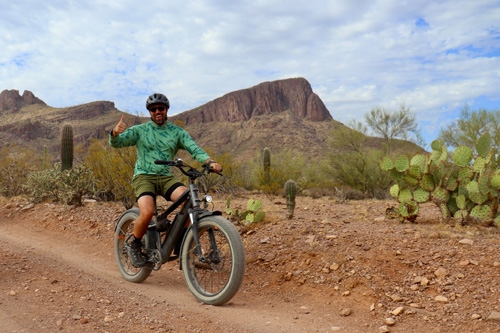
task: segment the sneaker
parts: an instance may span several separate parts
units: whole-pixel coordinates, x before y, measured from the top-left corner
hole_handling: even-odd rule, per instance
[[[127,250],[128,255],[130,259],[131,263],[134,267],[144,267],[146,263],[145,259],[142,252],[142,244],[133,240],[132,240]]]

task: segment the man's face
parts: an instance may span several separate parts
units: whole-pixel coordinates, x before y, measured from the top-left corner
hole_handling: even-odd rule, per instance
[[[149,109],[150,115],[153,122],[160,126],[164,124],[166,122],[167,118],[167,114],[168,108],[163,104],[155,104],[149,107]]]

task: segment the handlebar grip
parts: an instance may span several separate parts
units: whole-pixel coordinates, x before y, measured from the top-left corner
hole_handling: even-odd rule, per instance
[[[172,162],[174,161],[160,160],[155,160],[154,163],[158,165],[172,165]]]

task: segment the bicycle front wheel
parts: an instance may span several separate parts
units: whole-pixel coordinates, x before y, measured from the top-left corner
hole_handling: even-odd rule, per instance
[[[148,267],[137,268],[133,266],[127,253],[127,246],[126,241],[133,231],[134,222],[139,215],[139,210],[135,208],[126,211],[120,218],[115,229],[114,240],[114,248],[115,260],[119,270],[123,278],[128,281],[138,283],[143,282],[151,274],[152,268]],[[142,240],[143,244],[143,248],[148,248],[149,238],[145,236]]]
[[[189,289],[196,299],[203,303],[211,305],[222,305],[231,299],[238,291],[243,280],[245,269],[245,258],[244,247],[240,236],[233,224],[221,216],[209,216],[201,219],[198,224],[198,232],[202,254],[206,261],[201,261],[196,249],[192,228],[187,232],[182,246],[181,261],[183,275]]]

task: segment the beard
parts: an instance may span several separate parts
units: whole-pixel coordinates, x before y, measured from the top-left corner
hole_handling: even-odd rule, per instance
[[[165,118],[161,120],[156,119],[154,116],[151,116],[151,120],[156,124],[159,126],[163,126],[166,122],[168,118],[168,116],[165,116]]]

